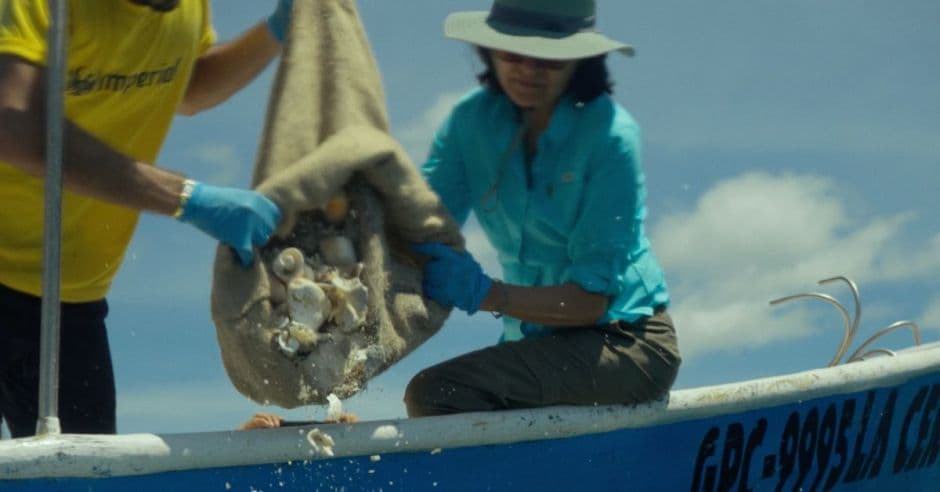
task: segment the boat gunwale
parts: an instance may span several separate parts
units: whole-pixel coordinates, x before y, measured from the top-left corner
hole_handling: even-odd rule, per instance
[[[940,342],[897,352],[897,357],[880,357],[841,366],[699,388],[672,391],[668,400],[633,406],[556,407],[363,422],[352,424],[322,424],[275,429],[168,434],[88,435],[62,435],[0,441],[0,481],[45,478],[101,478],[252,465],[260,465],[387,454],[428,452],[437,453],[452,449],[554,439],[671,424],[745,412],[901,384],[940,369]],[[308,435],[328,435],[334,443],[327,452],[311,445]]]

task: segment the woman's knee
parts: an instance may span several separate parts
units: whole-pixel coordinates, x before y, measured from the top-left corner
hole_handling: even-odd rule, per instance
[[[451,414],[478,411],[487,411],[502,407],[490,387],[477,381],[473,375],[463,371],[460,364],[451,362],[438,365],[419,372],[408,384],[405,391],[404,399],[409,417],[414,417]]]
[[[403,400],[406,406],[407,413],[409,417],[418,417],[438,414],[434,409],[436,407],[435,400],[440,400],[432,395],[441,392],[441,382],[432,369],[425,369],[420,372],[411,379],[406,387]]]

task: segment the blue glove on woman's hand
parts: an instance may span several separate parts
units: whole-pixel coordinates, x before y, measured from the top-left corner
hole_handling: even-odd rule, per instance
[[[265,245],[281,220],[281,213],[276,205],[263,195],[252,191],[211,186],[196,182],[178,220],[193,225],[215,239],[233,248],[244,266],[251,266],[253,259],[253,247]]]
[[[475,313],[488,293],[492,284],[492,279],[484,274],[478,262],[468,252],[460,252],[440,243],[424,243],[414,246],[415,252],[432,257],[424,266],[422,284],[425,296],[442,305],[453,306],[470,314]]]
[[[280,43],[283,43],[286,38],[290,26],[291,14],[293,0],[278,0],[277,6],[274,12],[267,18],[267,25],[274,38]]]

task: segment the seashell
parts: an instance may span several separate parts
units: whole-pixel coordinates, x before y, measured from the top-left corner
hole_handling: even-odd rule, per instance
[[[326,418],[332,420],[339,420],[343,413],[343,407],[342,402],[336,395],[331,393],[327,397],[328,404],[328,408]]]
[[[318,428],[312,430],[307,433],[307,441],[311,448],[311,454],[316,456],[328,458],[334,457],[334,450],[335,442],[333,438],[319,429]]]
[[[359,328],[365,323],[368,309],[368,289],[358,278],[346,279],[339,276],[333,276],[329,284],[323,285],[333,304],[333,308],[330,314],[330,318],[340,331],[344,333],[349,333]]]
[[[275,275],[284,282],[288,283],[293,279],[304,274],[305,266],[305,258],[303,253],[297,248],[285,248],[278,256],[271,265]]]
[[[339,224],[345,220],[349,212],[349,202],[346,196],[342,194],[340,194],[329,200],[324,208],[324,215],[327,221],[333,224]]]
[[[341,268],[355,264],[357,260],[355,249],[353,243],[349,238],[342,236],[335,236],[322,239],[319,243],[319,250],[324,260],[327,264]]]
[[[301,345],[299,341],[291,336],[289,331],[283,331],[279,333],[278,332],[276,340],[280,349],[284,354],[292,357],[297,355],[300,351]]]
[[[353,332],[362,326],[365,320],[363,314],[356,311],[355,307],[348,304],[339,304],[334,310],[331,315],[331,319],[339,331],[348,334]]]
[[[290,338],[296,341],[299,346],[299,352],[309,352],[318,343],[320,336],[316,331],[304,325],[292,321],[288,329]]]
[[[322,288],[312,280],[303,277],[292,279],[288,285],[288,314],[293,322],[307,327],[315,332],[325,322],[333,307],[331,302]]]
[[[324,284],[329,284],[332,280],[338,273],[336,268],[324,265],[322,265],[317,268],[314,279],[319,283]]]

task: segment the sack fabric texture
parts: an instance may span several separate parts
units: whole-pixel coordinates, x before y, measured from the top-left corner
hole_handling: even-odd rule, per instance
[[[239,266],[231,250],[220,245],[215,261],[211,308],[224,365],[236,389],[255,402],[292,408],[303,405],[325,403],[330,393],[346,399],[364,388],[366,382],[411,352],[438,331],[451,311],[421,297],[421,267],[410,246],[415,242],[438,241],[462,249],[464,244],[458,227],[402,148],[390,135],[380,74],[353,0],[295,1],[291,26],[271,96],[253,180],[256,189],[272,199],[281,208],[284,218],[275,238],[247,269]],[[350,206],[350,232],[362,270],[361,279],[369,291],[366,325],[353,333],[334,333],[324,336],[309,353],[289,355],[276,341],[283,326],[276,313],[286,297],[272,268],[272,249],[316,243],[315,228],[305,223],[334,196],[347,195]]]

